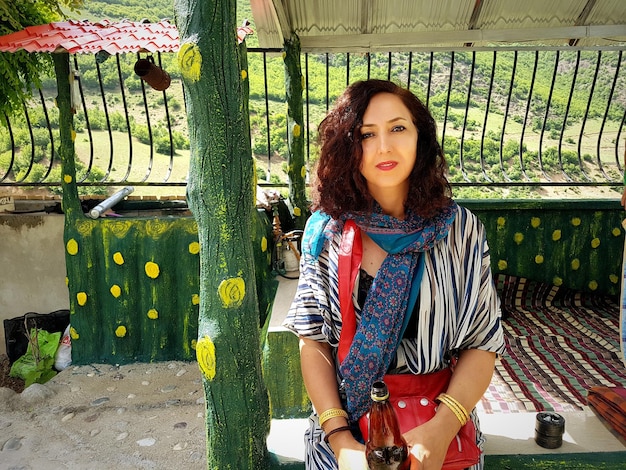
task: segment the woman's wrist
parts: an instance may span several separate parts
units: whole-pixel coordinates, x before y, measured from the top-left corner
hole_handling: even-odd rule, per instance
[[[325,440],[332,450],[335,455],[338,456],[340,451],[344,449],[350,449],[355,450],[359,449],[361,445],[354,437],[352,433],[349,429],[344,430],[333,433],[329,431],[330,436]]]
[[[460,430],[461,426],[456,416],[446,407],[440,405],[441,410],[437,411],[434,417],[429,421],[430,433],[437,436],[440,441],[446,443],[446,447],[453,440]]]
[[[326,431],[325,432],[325,436],[324,438],[325,442],[329,443],[330,439],[335,435],[340,433],[349,432],[351,433],[351,428],[350,426],[346,424],[346,425],[335,427],[330,430]]]

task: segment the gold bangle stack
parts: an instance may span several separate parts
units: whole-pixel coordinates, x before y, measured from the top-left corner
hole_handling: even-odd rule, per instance
[[[457,418],[463,427],[469,420],[469,414],[463,405],[454,398],[449,395],[445,393],[441,393],[436,399],[438,401],[446,405],[454,414]]]
[[[326,422],[331,419],[337,417],[341,417],[348,418],[348,413],[344,410],[340,408],[330,408],[319,415],[319,423],[320,427]]]

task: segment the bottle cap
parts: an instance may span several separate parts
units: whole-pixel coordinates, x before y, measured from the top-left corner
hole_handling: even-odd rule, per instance
[[[383,401],[389,399],[389,392],[386,384],[382,381],[377,381],[373,383],[371,390],[371,399],[375,401]]]

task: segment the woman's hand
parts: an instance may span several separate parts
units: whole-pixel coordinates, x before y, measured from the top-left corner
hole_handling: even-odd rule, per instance
[[[342,432],[330,437],[329,443],[335,454],[338,464],[339,470],[363,470],[368,468],[365,453],[365,446],[353,438],[350,432]]]
[[[410,470],[440,470],[444,462],[449,445],[454,436],[450,436],[450,431],[441,426],[437,419],[434,418],[422,425],[415,428],[404,434],[405,439],[409,445],[411,456],[411,465]]]

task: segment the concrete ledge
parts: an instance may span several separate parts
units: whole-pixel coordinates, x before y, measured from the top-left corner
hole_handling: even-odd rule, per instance
[[[272,419],[271,424],[270,433],[267,440],[267,444],[271,460],[271,468],[302,470],[304,469],[304,433],[308,425],[308,417],[301,419]]]
[[[485,447],[485,470],[495,470],[500,456],[508,455],[513,463],[530,455],[543,456],[544,460],[552,456],[565,462],[569,456],[589,454],[616,453],[623,453],[626,459],[626,445],[607,428],[604,424],[589,408],[582,411],[560,413],[565,417],[565,432],[562,446],[556,449],[544,449],[534,442],[536,412],[522,413],[495,413],[491,414],[479,413],[482,428],[487,440]],[[304,433],[308,425],[308,418],[301,419],[273,419],[267,442],[272,461],[272,468],[304,470]],[[529,468],[520,464],[520,466],[511,468]],[[598,454],[599,461],[603,458]]]

